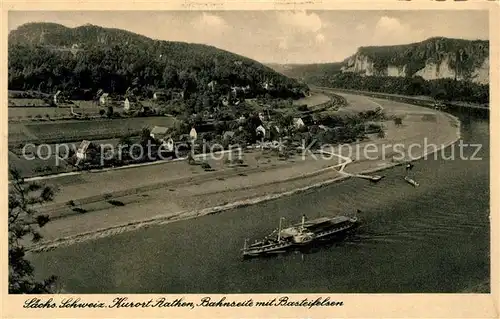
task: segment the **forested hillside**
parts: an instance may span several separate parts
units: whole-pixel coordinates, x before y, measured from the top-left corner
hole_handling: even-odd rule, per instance
[[[34,90],[51,93],[61,90],[74,98],[78,98],[88,91],[95,92],[100,89],[112,94],[124,94],[129,90],[140,96],[151,96],[154,91],[160,88],[183,90],[187,94],[208,91],[208,83],[215,81],[222,90],[229,90],[229,86],[249,86],[253,94],[270,94],[275,96],[292,97],[300,97],[306,88],[297,81],[290,79],[255,61],[211,46],[178,42],[160,41],[119,29],[111,29],[90,25],[73,28],[51,23],[28,23],[9,33],[8,59],[9,75],[8,83],[10,90]]]

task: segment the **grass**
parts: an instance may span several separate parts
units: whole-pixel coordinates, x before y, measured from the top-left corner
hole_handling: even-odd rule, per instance
[[[330,97],[326,95],[318,93],[315,93],[310,96],[311,97],[307,97],[297,100],[296,99],[293,103],[294,106],[301,105],[306,105],[309,107],[324,103],[330,101]]]
[[[49,105],[41,99],[31,98],[14,98],[8,100],[8,106],[21,107],[41,107],[45,106],[48,107]]]

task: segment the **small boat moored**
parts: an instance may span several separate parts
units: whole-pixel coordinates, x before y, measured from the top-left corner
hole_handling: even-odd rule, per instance
[[[419,183],[407,176],[406,177],[405,175],[404,180],[415,187],[418,187],[419,185]]]

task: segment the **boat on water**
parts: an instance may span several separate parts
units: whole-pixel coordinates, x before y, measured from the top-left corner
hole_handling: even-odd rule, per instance
[[[280,218],[279,228],[272,233],[261,240],[248,245],[247,240],[245,240],[245,244],[242,250],[244,257],[251,257],[281,253],[286,251],[294,247],[298,247],[310,244],[314,242],[327,239],[345,232],[350,229],[356,226],[359,219],[355,216],[350,217],[346,216],[324,217],[308,220],[303,215],[301,223],[294,224],[289,227],[282,229],[282,222],[284,218]]]
[[[418,187],[419,185],[420,184],[408,176],[406,176],[405,175],[404,180],[410,184],[415,187]]]

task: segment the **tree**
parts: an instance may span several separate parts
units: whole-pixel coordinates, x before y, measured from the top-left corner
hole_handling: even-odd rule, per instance
[[[398,126],[402,125],[402,118],[398,117],[395,117],[394,119],[394,123],[397,127]]]
[[[103,116],[107,113],[106,112],[104,109],[100,109],[102,110],[99,110],[99,114],[102,116]]]
[[[52,276],[40,282],[34,280],[34,269],[30,262],[25,258],[26,249],[23,245],[22,240],[31,235],[33,242],[38,242],[42,237],[39,232],[38,229],[44,226],[49,220],[48,215],[40,214],[37,210],[37,206],[53,200],[54,196],[54,190],[50,187],[40,184],[32,182],[26,183],[17,169],[9,169],[12,180],[9,191],[9,203],[8,207],[9,213],[9,293],[14,294],[32,294],[53,293],[56,277]]]

